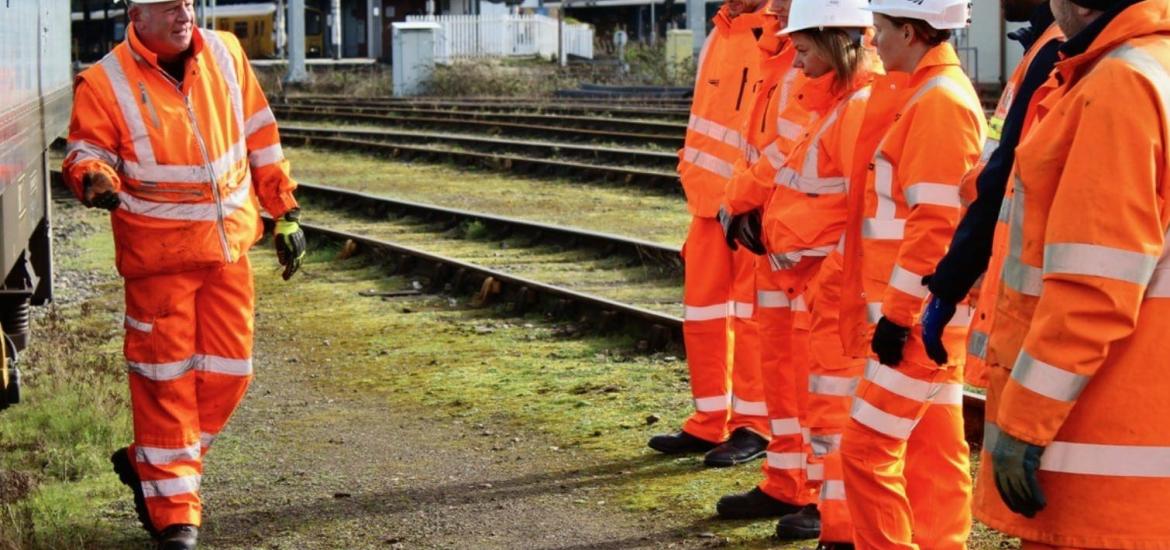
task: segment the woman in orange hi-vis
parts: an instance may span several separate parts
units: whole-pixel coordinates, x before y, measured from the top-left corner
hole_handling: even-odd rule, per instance
[[[979,160],[987,126],[980,101],[948,40],[952,30],[968,25],[968,0],[874,0],[867,9],[875,12],[875,46],[890,77],[876,81],[858,146],[849,198],[861,208],[851,208],[847,227],[841,319],[842,341],[854,357],[870,356],[852,402],[851,419],[843,435],[841,450],[845,492],[857,547],[880,549],[964,549],[970,528],[970,497],[969,450],[963,436],[961,354],[941,367],[928,358],[922,346],[918,318],[928,294],[922,280],[943,254],[960,216],[959,180]],[[971,314],[964,310],[955,317],[945,339],[960,350]]]
[[[1002,363],[990,366],[984,446],[975,511],[978,518],[994,528],[1023,539],[1023,549],[1090,548],[1131,549],[1170,549],[1170,432],[1165,428],[1170,412],[1170,357],[1166,352],[1170,306],[1170,82],[1170,0],[1052,0],[1053,13],[1069,40],[1061,48],[1062,59],[1037,105],[1039,120],[1017,149],[1012,181],[1015,192],[1006,208],[1009,242],[990,345]]]
[[[761,338],[774,360],[761,362],[770,415],[774,423],[786,429],[774,435],[763,470],[766,477],[760,486],[745,494],[726,497],[720,502],[720,513],[737,512],[733,517],[763,517],[773,510],[784,508],[779,535],[787,539],[817,538],[821,525],[815,504],[824,474],[819,452],[811,463],[805,458],[810,442],[806,406],[810,389],[809,316],[798,312],[807,285],[839,241],[846,219],[846,182],[875,64],[862,43],[873,16],[863,9],[864,0],[825,3],[809,0],[795,0],[792,7],[788,26],[782,32],[793,41],[794,65],[805,77],[795,94],[797,104],[810,115],[785,165],[765,182],[770,189],[763,216],[763,231],[767,254],[761,260],[758,274]],[[826,302],[826,309],[835,309],[837,304]]]
[[[679,174],[693,218],[684,247],[684,338],[695,410],[677,433],[652,437],[647,445],[666,454],[707,452],[706,463],[712,466],[729,466],[762,456],[767,443],[768,426],[759,376],[758,336],[754,319],[754,255],[746,250],[728,251],[717,213],[737,161],[758,156],[741,131],[748,116],[759,81],[760,49],[758,41],[769,18],[761,9],[763,0],[727,0],[714,19],[714,28],[700,55],[691,113],[683,149],[679,150]]]
[[[131,487],[140,521],[163,548],[194,549],[202,511],[200,495],[204,456],[246,392],[252,373],[253,285],[247,251],[263,233],[258,210],[263,207],[277,220],[277,249],[288,280],[304,255],[304,236],[296,221],[295,185],[283,156],[275,119],[237,39],[232,34],[195,29],[192,0],[136,0],[129,8],[128,38],[101,61],[78,75],[63,172],[66,184],[85,204],[110,210],[119,272],[124,278],[126,299],[124,351],[128,366],[135,444],[114,453],[112,460],[121,481]]]

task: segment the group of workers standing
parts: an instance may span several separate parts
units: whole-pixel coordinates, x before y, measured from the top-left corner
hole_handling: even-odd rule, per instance
[[[1170,0],[1002,0],[1005,17],[1029,25],[1008,35],[1025,47],[1026,55],[1008,83],[990,123],[949,39],[970,22],[968,0],[768,0],[726,0],[699,57],[694,101],[678,169],[692,219],[685,246],[684,332],[695,410],[677,433],[653,437],[649,447],[667,454],[704,453],[707,466],[731,466],[763,457],[763,480],[749,492],[720,498],[715,509],[724,518],[777,518],[780,539],[820,539],[820,548],[965,548],[974,515],[989,526],[1023,539],[1025,548],[1170,548],[1170,436],[1160,421],[1170,415],[1170,358],[1158,348],[1169,334],[1163,316],[1170,307]],[[979,471],[973,490],[963,417],[964,383],[986,388],[986,419]]]

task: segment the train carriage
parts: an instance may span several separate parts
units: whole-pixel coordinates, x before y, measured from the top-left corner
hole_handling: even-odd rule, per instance
[[[0,135],[0,272],[0,325],[3,331],[4,349],[0,366],[0,409],[19,400],[19,375],[14,358],[28,343],[30,306],[44,304],[52,299],[52,271],[49,202],[49,147],[54,140],[64,135],[68,125],[72,101],[72,77],[70,63],[70,5],[68,0],[24,0],[0,6],[0,36],[4,37],[5,47],[0,50]]]

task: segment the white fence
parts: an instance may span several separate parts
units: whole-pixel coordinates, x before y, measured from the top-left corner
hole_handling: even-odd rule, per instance
[[[436,62],[448,63],[457,58],[517,56],[531,56],[554,57],[558,52],[558,20],[540,15],[511,15],[500,17],[465,15],[442,15],[438,16],[407,16],[407,22],[434,22],[441,25],[435,40]],[[564,25],[563,39],[565,54],[593,59],[593,29],[588,25]]]

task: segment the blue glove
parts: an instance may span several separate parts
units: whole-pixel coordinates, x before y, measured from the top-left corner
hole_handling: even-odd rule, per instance
[[[938,365],[946,365],[948,358],[948,353],[942,341],[943,331],[956,312],[956,305],[933,295],[925,309],[921,318],[922,336],[927,355]]]
[[[910,329],[896,324],[883,316],[879,321],[876,326],[871,344],[871,349],[878,357],[881,363],[890,367],[897,367],[903,359],[904,348],[910,333]]]
[[[991,454],[996,487],[1002,499],[1009,509],[1028,518],[1033,518],[1038,512],[1046,507],[1046,499],[1039,485],[1037,474],[1044,448],[1024,442],[1006,433],[1001,431]]]

